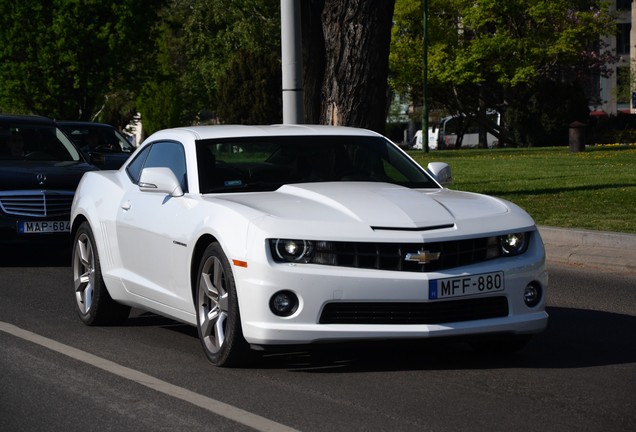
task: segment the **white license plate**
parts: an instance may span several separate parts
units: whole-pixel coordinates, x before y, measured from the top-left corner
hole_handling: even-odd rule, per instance
[[[441,279],[429,280],[429,299],[432,300],[490,293],[504,290],[504,272],[494,272],[488,273]]]
[[[18,224],[18,233],[23,234],[57,233],[70,232],[70,221],[39,221],[35,222],[23,221],[19,221]]]

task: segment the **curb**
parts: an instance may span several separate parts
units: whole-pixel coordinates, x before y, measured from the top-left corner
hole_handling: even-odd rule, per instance
[[[543,226],[539,226],[538,228],[544,243],[546,251],[546,257],[548,262],[593,268],[624,273],[636,274],[636,235],[632,234],[608,232],[578,229],[567,229]]]

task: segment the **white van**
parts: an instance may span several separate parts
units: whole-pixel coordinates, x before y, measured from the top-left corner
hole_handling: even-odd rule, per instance
[[[460,123],[464,116],[462,115],[456,115],[443,118],[437,125],[428,128],[428,145],[431,150],[437,149],[454,148],[457,142]],[[478,126],[475,122],[471,122],[465,130],[462,141],[462,148],[477,148],[479,145],[479,139]],[[423,149],[423,142],[422,131],[418,130],[414,137],[413,149]],[[487,132],[487,142],[488,148],[495,148],[498,144],[498,138]],[[489,111],[488,114],[499,126],[500,122],[500,114],[495,111]]]

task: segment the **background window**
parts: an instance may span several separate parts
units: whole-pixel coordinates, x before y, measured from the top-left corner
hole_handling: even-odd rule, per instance
[[[616,41],[616,51],[618,55],[623,55],[630,54],[630,39],[631,23],[619,23],[618,26]]]
[[[616,3],[616,9],[619,10],[631,10],[631,4],[632,0],[617,0]]]

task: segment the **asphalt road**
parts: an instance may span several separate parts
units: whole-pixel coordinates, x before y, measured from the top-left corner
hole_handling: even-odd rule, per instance
[[[68,255],[58,254],[53,261],[28,254],[3,257],[0,263],[0,431],[239,431],[243,430],[374,431],[636,431],[636,277],[561,266],[550,265],[549,329],[533,340],[521,354],[505,358],[477,354],[458,342],[417,342],[302,349],[266,355],[253,369],[218,369],[205,361],[194,328],[136,310],[124,327],[86,328],[75,315]]]

